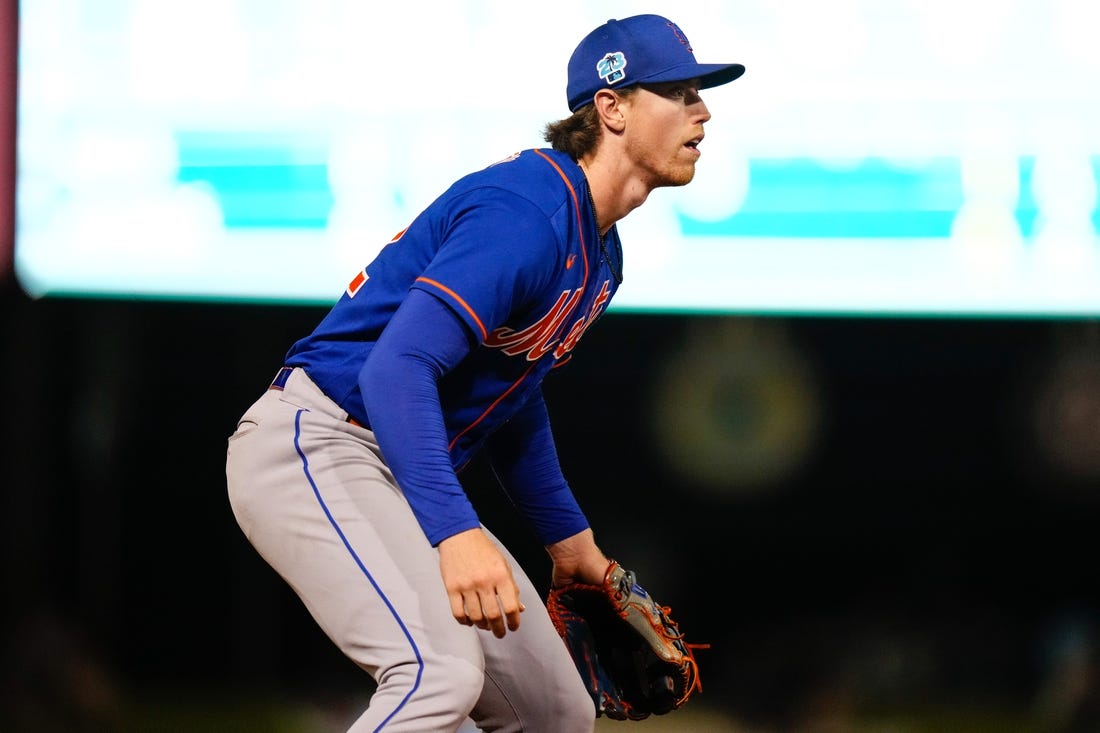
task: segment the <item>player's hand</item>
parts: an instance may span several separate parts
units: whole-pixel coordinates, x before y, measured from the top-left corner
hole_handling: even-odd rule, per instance
[[[516,631],[520,624],[520,614],[525,608],[518,598],[519,590],[514,580],[509,562],[486,534],[479,529],[471,529],[444,539],[439,545],[441,573],[455,619],[460,623],[491,631],[498,638],[504,637],[507,630]]]

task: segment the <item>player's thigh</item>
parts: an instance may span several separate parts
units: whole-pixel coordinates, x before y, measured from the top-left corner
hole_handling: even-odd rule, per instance
[[[311,413],[298,419],[298,449],[308,458],[299,492],[305,497],[283,521],[276,567],[293,586],[323,630],[353,660],[375,675],[379,670],[412,663],[433,666],[425,672],[449,675],[469,674],[468,666],[482,668],[482,657],[475,630],[455,622],[440,574],[438,552],[427,540],[408,503],[381,458],[371,432],[350,426],[333,428],[330,416]],[[460,671],[447,671],[453,665],[460,665]]]

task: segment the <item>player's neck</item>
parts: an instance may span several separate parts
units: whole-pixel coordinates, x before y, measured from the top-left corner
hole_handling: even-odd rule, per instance
[[[601,236],[606,235],[612,226],[645,201],[649,192],[639,180],[609,161],[594,156],[580,159],[579,164],[587,179],[595,208]]]

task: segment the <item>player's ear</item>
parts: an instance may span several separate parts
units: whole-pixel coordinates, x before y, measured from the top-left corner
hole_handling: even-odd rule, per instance
[[[604,125],[617,134],[622,131],[625,121],[622,107],[623,99],[613,91],[606,89],[600,89],[594,97],[594,104],[601,121]]]

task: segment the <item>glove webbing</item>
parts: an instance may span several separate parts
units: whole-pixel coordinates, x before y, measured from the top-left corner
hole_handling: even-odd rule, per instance
[[[659,605],[646,591],[637,584],[635,573],[612,561],[605,576],[605,586],[612,590],[614,611],[644,636],[651,639],[651,645],[655,653],[667,662],[680,665],[684,690],[674,705],[679,708],[695,691],[702,692],[702,684],[694,651],[698,649],[710,649],[710,644],[689,644],[684,641],[683,634],[671,615],[671,607]],[[601,589],[597,586],[590,586],[596,593]]]

